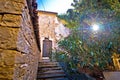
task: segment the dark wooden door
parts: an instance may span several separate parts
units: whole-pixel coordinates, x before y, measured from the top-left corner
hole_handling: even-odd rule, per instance
[[[47,38],[46,37],[44,41],[43,39],[43,57],[49,57],[52,50],[52,41]]]

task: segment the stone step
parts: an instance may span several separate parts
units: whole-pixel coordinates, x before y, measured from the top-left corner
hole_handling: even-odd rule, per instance
[[[55,78],[63,78],[67,75],[63,74],[46,74],[42,75],[37,75],[37,79],[42,79]]]
[[[39,62],[50,62],[50,59],[48,58],[44,58]]]
[[[62,70],[62,67],[55,67],[47,68],[43,67],[45,68],[38,68],[38,73],[39,71],[43,71],[54,70]]]
[[[47,71],[43,71],[45,72],[38,73],[38,75],[47,74],[64,74],[64,71],[62,70],[49,70]]]
[[[44,65],[59,65],[58,62],[39,62],[39,66]]]
[[[42,65],[38,67],[41,68],[49,68],[56,67],[60,67],[57,65]]]
[[[44,58],[41,62],[39,62],[37,76],[37,80],[68,80],[66,77],[66,76],[62,68],[62,66],[61,68],[58,62],[51,62],[48,57],[48,59],[46,58]]]
[[[67,78],[49,78],[47,79],[36,79],[39,80],[70,80]]]

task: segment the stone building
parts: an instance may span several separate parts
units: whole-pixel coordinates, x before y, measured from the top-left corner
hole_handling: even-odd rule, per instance
[[[59,20],[58,21],[57,13],[53,12],[45,11],[40,11],[39,9],[38,13],[38,17],[39,29],[40,33],[39,31],[40,38],[41,48],[41,53],[40,57],[49,57],[49,53],[46,52],[48,48],[49,49],[53,50],[56,49],[57,45],[57,41],[64,37],[67,37],[69,34],[69,29],[65,27],[63,23]],[[48,39],[47,42],[46,41],[45,43],[46,39]]]
[[[38,64],[39,57],[38,56],[40,52],[39,47],[39,40],[38,42],[39,37],[38,35],[34,35],[38,33],[37,20],[37,10],[36,12],[37,5],[35,0],[0,0],[0,80],[36,80],[36,76]]]

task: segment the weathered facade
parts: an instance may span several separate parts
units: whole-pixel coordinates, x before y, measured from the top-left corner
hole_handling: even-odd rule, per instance
[[[36,36],[34,35],[38,33],[37,14],[36,16],[37,12],[36,11],[37,5],[35,1],[36,0],[0,0],[0,80],[36,80],[36,76],[38,64],[39,56],[38,56],[40,52],[39,47],[39,37],[37,34]],[[37,44],[38,42],[38,46]]]
[[[38,11],[38,15],[39,19],[38,18],[39,23],[39,27],[40,31],[39,35],[40,35],[41,51],[41,53],[40,57],[42,57],[43,51],[43,40],[46,38],[50,38],[48,39],[52,41],[52,46],[54,46],[55,40],[55,34],[54,30],[57,24],[55,21],[57,19],[56,15],[57,17],[57,13],[44,11]]]
[[[57,13],[53,12],[45,11],[40,11],[39,9],[38,14],[38,18],[39,16],[38,21],[40,33],[39,31],[40,38],[41,48],[41,53],[40,57],[45,57],[43,56],[44,54],[43,53],[45,52],[42,52],[46,50],[43,48],[44,43],[42,42],[46,39],[44,38],[48,38],[51,42],[52,40],[52,48],[53,50],[56,49],[57,45],[57,41],[61,38],[63,37],[67,37],[69,34],[69,30],[63,25],[61,21],[58,20]],[[48,48],[46,47],[45,47],[46,49]]]

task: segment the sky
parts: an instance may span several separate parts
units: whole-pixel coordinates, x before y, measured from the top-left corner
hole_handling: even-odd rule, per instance
[[[62,14],[66,12],[68,9],[72,8],[71,3],[74,1],[72,0],[37,0],[38,8],[38,10],[48,11],[53,12],[57,12],[58,14]]]

